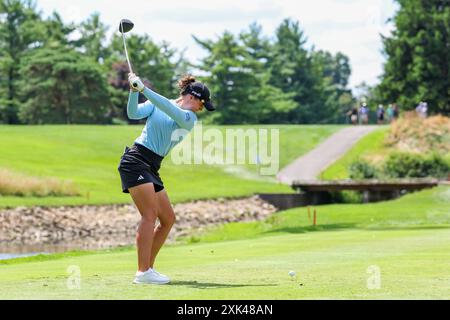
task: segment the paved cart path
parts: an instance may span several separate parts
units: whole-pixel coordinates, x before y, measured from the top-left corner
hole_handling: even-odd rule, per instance
[[[331,136],[316,148],[293,162],[278,173],[277,178],[281,183],[290,184],[296,180],[317,180],[318,175],[329,166],[344,155],[362,138],[369,133],[380,128],[377,126],[356,126],[354,127],[344,128]]]

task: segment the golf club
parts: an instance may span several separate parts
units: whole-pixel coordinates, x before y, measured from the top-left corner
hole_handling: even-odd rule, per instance
[[[125,52],[127,61],[129,67],[130,73],[133,73],[133,71],[129,57],[126,44],[126,38],[125,33],[126,33],[132,30],[134,26],[134,23],[128,19],[123,19],[120,21],[119,30],[122,35]],[[133,87],[137,88],[139,86],[135,83],[132,83]]]

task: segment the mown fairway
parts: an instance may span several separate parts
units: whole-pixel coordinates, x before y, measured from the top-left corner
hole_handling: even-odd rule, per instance
[[[0,207],[10,206],[35,205],[71,205],[125,203],[130,201],[129,195],[122,194],[119,175],[117,169],[120,158],[126,145],[130,146],[142,130],[142,126],[0,126],[0,148],[1,152],[0,167],[38,177],[54,177],[66,180],[72,180],[80,189],[81,197],[26,197],[0,196]],[[193,165],[174,165],[169,157],[164,160],[161,174],[173,202],[222,197],[248,196],[257,192],[291,192],[290,188],[277,183],[273,176],[259,176],[257,165],[225,166]],[[338,126],[281,126],[252,126],[214,127],[224,132],[226,128],[237,129],[280,129],[280,167],[284,166],[312,148],[342,127]]]
[[[4,262],[0,267],[1,299],[360,299],[450,299],[450,267],[450,187],[442,187],[414,194],[392,202],[380,203],[372,209],[367,205],[358,210],[355,205],[324,206],[319,208],[319,227],[312,227],[304,208],[280,213],[264,222],[229,224],[227,234],[236,240],[218,241],[223,235],[223,229],[214,230],[199,243],[164,247],[157,266],[158,270],[172,277],[173,283],[167,286],[136,286],[131,284],[136,267],[135,251],[131,248],[108,252],[58,255],[44,258],[39,262],[34,258]],[[80,288],[72,286],[76,284],[68,271],[73,272],[73,266],[80,269],[81,277]],[[294,280],[287,275],[291,269],[298,273]],[[380,278],[374,278],[379,270]]]

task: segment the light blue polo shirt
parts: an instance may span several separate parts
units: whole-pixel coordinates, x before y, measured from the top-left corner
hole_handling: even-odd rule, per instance
[[[134,120],[138,120],[147,118],[146,124],[140,136],[135,141],[135,143],[142,145],[159,155],[163,157],[167,156],[172,149],[183,140],[183,139],[194,127],[197,121],[197,117],[195,113],[189,110],[181,109],[175,102],[164,97],[145,87],[143,92],[144,96],[149,100],[144,103],[138,104],[139,93],[135,92],[130,92],[127,110],[128,117]],[[176,130],[178,139],[172,139],[172,135]]]

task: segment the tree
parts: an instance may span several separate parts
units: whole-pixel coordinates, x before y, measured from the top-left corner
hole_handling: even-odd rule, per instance
[[[326,51],[321,50],[319,51],[313,52],[313,56],[314,62],[320,66],[322,70],[323,77],[328,78],[331,84],[335,86],[335,88],[339,90],[344,91],[348,90],[349,78],[351,74],[350,60],[347,56],[340,52],[339,52],[334,55]]]
[[[113,121],[117,121],[123,123],[124,121],[130,124],[135,124],[143,121],[130,119],[129,120],[127,110],[127,100],[129,95],[130,87],[128,79],[129,68],[127,62],[117,62],[112,65],[112,71],[109,76],[108,81],[111,100],[113,108],[112,109],[112,113]],[[153,84],[147,79],[143,78],[142,80],[145,86],[154,90]],[[139,103],[143,103],[147,100],[143,94],[139,94]]]
[[[105,75],[101,67],[89,58],[71,48],[59,45],[35,49],[30,52],[23,58],[21,70],[22,81],[20,81],[21,93],[24,101],[21,105],[19,116],[24,123],[35,124],[53,123],[64,124],[110,123],[110,99]]]
[[[269,50],[269,41],[261,35],[261,27],[253,23],[248,30],[243,32],[237,37],[226,31],[216,41],[195,39],[198,44],[208,51],[208,55],[203,60],[199,68],[208,74],[205,80],[213,93],[218,110],[213,116],[216,122],[225,124],[248,123],[268,123],[276,121],[277,117],[283,118],[281,114],[288,112],[295,104],[290,97],[279,89],[269,84],[270,80],[270,72],[267,66]]]
[[[270,82],[285,93],[291,95],[296,104],[296,108],[291,111],[288,115],[289,122],[296,123],[312,123],[321,121],[329,115],[326,92],[324,90],[322,71],[314,62],[312,56],[305,47],[307,40],[298,22],[293,21],[289,19],[285,19],[276,30],[275,41],[272,50],[272,56],[268,63],[271,70],[271,78]]]
[[[45,29],[45,40],[43,46],[57,46],[59,45],[75,47],[77,41],[73,40],[70,40],[70,35],[76,30],[76,26],[72,23],[68,24],[64,23],[61,16],[57,12],[53,12],[47,19],[43,21]]]
[[[82,48],[84,53],[95,61],[103,63],[108,54],[108,49],[104,43],[106,38],[106,34],[109,28],[101,22],[99,13],[94,13],[85,21],[80,24],[79,30],[81,34],[80,39],[76,43],[77,46]]]
[[[176,77],[178,70],[185,67],[186,63],[182,54],[177,57],[177,51],[171,48],[168,43],[155,44],[148,35],[132,35],[127,38],[127,45],[134,72],[138,74],[147,86],[152,88],[159,93],[167,97],[175,97],[178,93],[176,87]],[[114,116],[129,123],[137,123],[128,119],[126,111],[126,101],[129,93],[128,76],[129,70],[124,52],[123,44],[121,36],[115,35],[107,48],[110,55],[105,62],[105,67],[108,71],[108,81],[110,85],[110,94],[112,98]],[[145,100],[140,95],[140,101]]]
[[[175,87],[175,72],[176,68],[180,62],[176,58],[177,51],[171,48],[167,42],[157,44],[147,35],[134,35],[127,37],[127,45],[130,58],[135,73],[142,78],[148,78],[156,90],[161,94],[169,97],[177,94]],[[115,35],[112,40],[110,47],[111,55],[107,63],[109,71],[114,63],[126,61],[122,40],[121,36]]]
[[[249,93],[250,97],[254,97],[251,107],[254,112],[254,117],[246,120],[253,120],[252,123],[275,123],[286,122],[288,113],[297,107],[296,103],[291,99],[293,95],[288,93],[284,93],[281,89],[276,87],[270,83],[271,77],[271,71],[268,65],[271,58],[271,53],[272,45],[269,39],[262,34],[262,27],[256,23],[252,23],[249,27],[247,31],[243,31],[239,36],[246,53],[246,60],[253,76],[254,75],[255,81],[253,87],[249,88],[251,90]]]
[[[402,109],[409,110],[414,108],[421,101],[428,101],[429,112],[450,114],[450,75],[449,71],[450,57],[450,2],[446,0],[395,0],[399,3],[400,8],[393,20],[396,28],[391,37],[383,37],[384,49],[387,60],[384,66],[384,72],[381,83],[376,89],[377,96],[385,103],[397,102]]]
[[[316,67],[321,75],[323,84],[323,89],[326,99],[325,107],[326,113],[323,114],[321,122],[326,123],[333,122],[333,123],[345,121],[347,112],[351,109],[355,102],[350,89],[348,88],[349,78],[351,74],[351,70],[349,58],[344,54],[339,52],[334,55],[329,52],[320,50],[322,51],[312,51],[313,63]]]
[[[0,14],[1,18],[0,31],[0,121],[9,124],[15,124],[19,122],[18,113],[19,100],[17,84],[19,80],[19,68],[23,55],[33,46],[37,46],[43,38],[44,30],[40,16],[36,9],[36,5],[34,1],[15,0],[0,0]]]

